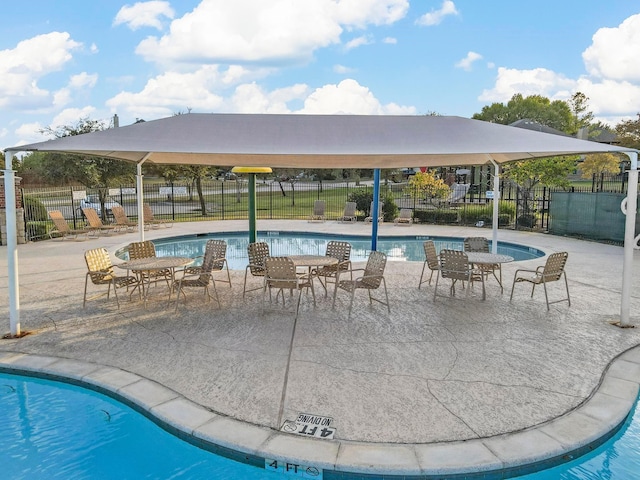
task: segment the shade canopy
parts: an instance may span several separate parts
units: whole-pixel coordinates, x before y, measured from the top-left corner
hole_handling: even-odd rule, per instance
[[[198,114],[190,113],[96,132],[8,148],[9,151],[60,151],[109,157],[135,162],[143,160],[159,164],[219,165],[319,168],[388,168],[472,165],[482,165],[491,159],[499,164],[517,160],[549,156],[619,151],[623,152],[631,149],[454,116],[313,115],[269,114]]]

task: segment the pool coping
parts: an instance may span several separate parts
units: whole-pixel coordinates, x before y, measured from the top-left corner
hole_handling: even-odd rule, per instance
[[[640,346],[635,346],[615,357],[604,371],[597,387],[585,401],[565,414],[542,424],[519,431],[488,437],[463,441],[419,444],[372,443],[340,440],[319,440],[286,433],[241,421],[215,412],[189,400],[173,390],[137,374],[117,368],[65,358],[7,351],[0,351],[0,372],[30,375],[71,383],[104,393],[130,406],[173,434],[200,447],[234,460],[264,468],[266,460],[321,469],[325,478],[426,478],[430,477],[499,478],[533,472],[571,460],[601,445],[620,429],[635,405],[640,387]]]

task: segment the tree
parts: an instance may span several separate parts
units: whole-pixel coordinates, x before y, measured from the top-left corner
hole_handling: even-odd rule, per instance
[[[447,197],[450,192],[450,187],[441,179],[436,177],[432,171],[428,170],[424,172],[418,172],[411,176],[404,191],[415,199],[425,199],[428,201],[432,201],[435,199],[443,199]]]
[[[621,146],[637,149],[640,149],[640,113],[637,113],[638,118],[634,120],[624,120],[615,126],[615,130],[618,137],[618,141]]]
[[[104,205],[108,192],[108,186],[115,181],[131,182],[135,175],[135,167],[130,163],[105,157],[80,154],[71,154],[55,152],[47,152],[42,155],[41,171],[49,178],[59,183],[64,183],[75,180],[88,188],[97,188],[101,206],[103,221],[106,214]],[[103,122],[86,118],[79,119],[78,124],[60,126],[55,128],[47,127],[40,132],[59,138],[104,130],[106,126]]]
[[[547,98],[539,95],[532,95],[524,98],[521,94],[515,94],[506,105],[498,103],[483,107],[481,113],[474,114],[471,118],[496,123],[508,125],[522,119],[529,119],[546,126],[554,128],[561,131],[569,133],[575,124],[574,116],[568,103],[560,100],[551,101]]]
[[[580,92],[576,92],[567,103],[570,107],[573,118],[573,126],[566,132],[572,135],[576,135],[581,128],[589,128],[593,121],[594,116],[592,112],[588,110],[588,102],[589,98],[584,94]]]
[[[505,177],[517,184],[519,188],[518,202],[520,209],[520,214],[517,222],[524,226],[534,226],[536,209],[533,194],[534,187],[539,184],[549,187],[556,187],[567,188],[569,184],[568,176],[576,167],[578,156],[565,156],[563,157],[549,157],[515,162],[505,166],[503,172]]]
[[[580,166],[583,178],[591,178],[595,175],[599,176],[605,173],[610,173],[615,174],[620,172],[620,165],[621,159],[612,153],[600,153],[598,154],[586,155],[585,159]]]

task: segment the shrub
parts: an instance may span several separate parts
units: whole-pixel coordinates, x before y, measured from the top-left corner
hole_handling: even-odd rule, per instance
[[[27,222],[32,221],[48,221],[48,215],[47,210],[43,203],[37,198],[32,196],[25,195],[23,198],[23,205],[25,214],[25,218]]]
[[[414,218],[421,223],[454,224],[458,222],[458,213],[456,210],[444,209],[439,209],[435,210],[414,210]]]
[[[537,223],[537,219],[535,215],[531,214],[524,214],[526,215],[521,215],[517,220],[517,225],[523,227],[529,228],[533,228],[535,227]]]
[[[26,230],[26,236],[28,240],[35,240],[44,238],[48,236],[49,228],[48,222],[44,221],[27,221],[25,226]]]
[[[355,202],[357,210],[364,213],[364,215],[358,215],[358,220],[371,216],[371,204],[373,200],[373,192],[367,189],[359,189],[349,193],[346,201]],[[393,221],[398,214],[398,209],[391,191],[387,190],[380,193],[380,201],[384,203],[382,207],[383,213],[384,221],[389,222]]]

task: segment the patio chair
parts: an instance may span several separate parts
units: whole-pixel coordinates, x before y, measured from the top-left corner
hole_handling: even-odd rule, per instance
[[[425,260],[423,264],[422,271],[420,279],[418,288],[420,289],[422,284],[426,282],[427,280],[423,280],[425,269],[427,267],[432,271],[428,280],[429,286],[431,282],[434,271],[438,271],[440,267],[438,255],[436,251],[435,244],[431,239],[427,241],[423,242],[423,247],[425,256]]]
[[[468,283],[470,289],[474,281],[479,280],[482,282],[482,299],[486,299],[485,291],[484,276],[483,272],[473,268],[469,263],[467,255],[464,251],[444,249],[439,253],[439,268],[435,285],[433,302],[435,302],[437,296],[438,286],[440,278],[451,280],[450,292],[450,296],[455,296],[455,286],[458,280],[462,282],[464,287],[464,281]],[[466,292],[468,296],[468,288]]]
[[[382,223],[384,221],[383,206],[383,202],[379,202],[378,205],[378,223]],[[364,221],[367,222],[372,222],[373,218],[374,202],[371,202],[370,209],[369,213],[370,212],[369,216],[366,217]]]
[[[535,270],[519,269],[515,271],[510,298],[512,301],[515,284],[519,282],[527,282],[532,283],[531,299],[532,299],[536,285],[542,284],[544,289],[546,303],[548,311],[550,304],[567,301],[569,306],[571,306],[568,284],[565,268],[568,257],[568,252],[559,252],[549,255],[544,266],[538,266]],[[549,302],[547,287],[547,283],[557,281],[564,276],[564,279],[567,297],[562,299]],[[534,275],[522,276],[522,273]]]
[[[209,240],[206,245],[205,252],[201,266],[195,267],[188,267],[184,269],[183,275],[178,281],[174,281],[171,288],[169,299],[170,301],[173,290],[177,290],[177,295],[175,309],[177,312],[178,308],[181,293],[186,301],[185,288],[203,288],[208,302],[212,298],[209,290],[209,286],[212,282],[216,301],[219,307],[221,306],[213,274],[214,271],[221,271],[226,264],[226,242],[222,240]]]
[[[339,271],[348,271],[351,267],[350,255],[352,246],[349,242],[332,240],[327,243],[325,255],[331,257],[338,259],[338,263],[335,265],[319,267],[312,271],[312,275],[317,277],[325,291],[325,298],[328,294],[328,287],[329,279],[334,279],[334,283]],[[321,280],[324,276],[325,281]]]
[[[84,240],[80,238],[80,236],[84,236],[87,240],[90,232],[91,234],[93,230],[84,228],[80,229],[72,229],[67,222],[59,210],[53,210],[48,213],[55,226],[49,233],[50,238],[53,239],[55,235],[59,235],[63,240],[67,239]]]
[[[356,202],[346,202],[342,216],[337,218],[337,222],[357,222],[356,209],[357,207]]]
[[[115,220],[115,224],[121,229],[130,231],[131,232],[137,230],[138,226],[137,222],[130,221],[123,207],[119,206],[113,206],[111,210]]]
[[[149,228],[157,228],[161,226],[169,228],[173,225],[173,222],[169,220],[159,219],[155,218],[151,206],[147,204],[143,204],[143,223]]]
[[[324,200],[315,200],[314,202],[313,213],[309,216],[308,221],[311,222],[325,222],[325,208],[326,204]]]
[[[226,258],[227,244],[225,240],[208,240],[205,246],[205,251],[204,256],[195,258],[202,258],[202,266],[191,266],[185,268],[185,273],[191,275],[196,275],[204,273],[203,267],[205,266],[206,261],[209,257],[213,258],[212,266],[210,268],[211,273],[226,270],[227,280],[217,279],[213,278],[215,286],[216,281],[227,283],[231,289],[231,283],[228,265]],[[209,269],[208,264],[206,269]]]
[[[82,208],[82,211],[89,225],[89,229],[91,229],[96,235],[100,235],[103,232],[107,234],[115,232],[118,230],[118,227],[114,225],[105,225],[100,218],[97,213],[95,209],[91,208]]]
[[[264,268],[265,272],[264,277],[262,305],[263,313],[266,299],[266,294],[268,289],[270,304],[272,301],[272,290],[276,288],[276,303],[278,300],[278,296],[282,293],[282,298],[283,308],[285,305],[285,296],[284,291],[289,290],[290,292],[297,291],[297,296],[295,312],[295,317],[297,318],[303,289],[310,289],[313,297],[314,307],[316,306],[316,301],[312,278],[309,274],[297,274],[295,264],[292,259],[285,257],[266,257],[264,261]]]
[[[387,257],[384,253],[377,251],[372,251],[367,261],[365,268],[356,269],[344,271],[338,271],[335,284],[333,300],[333,308],[335,308],[337,293],[338,289],[345,290],[351,294],[348,312],[348,318],[350,318],[356,290],[361,289],[366,289],[369,296],[370,305],[375,301],[387,306],[389,314],[390,312],[390,307],[384,274]],[[377,290],[382,284],[385,294],[385,301],[372,297],[372,290]],[[343,280],[339,277],[347,273],[351,276],[350,280]],[[362,272],[362,276],[353,277],[354,272]]]
[[[162,269],[160,270],[145,271],[143,270],[132,270],[141,281],[141,285],[149,285],[152,283],[157,283],[164,280],[170,289],[174,277],[171,269]],[[130,260],[154,258],[158,255],[156,255],[155,245],[151,241],[131,242],[127,247],[128,254]]]
[[[413,211],[410,209],[401,209],[398,217],[394,219],[394,225],[398,226],[400,225],[405,226],[409,226],[413,224]]]
[[[248,252],[248,259],[249,263],[245,270],[243,292],[243,299],[245,296],[246,292],[258,290],[262,288],[262,286],[246,290],[247,283],[247,279],[249,272],[253,276],[264,277],[265,273],[264,260],[270,256],[268,243],[264,242],[255,242],[249,244],[247,248]]]
[[[468,252],[483,252],[490,253],[488,238],[482,237],[467,237],[463,239],[464,246],[464,250]],[[503,293],[501,264],[498,263],[494,264],[482,264],[474,265],[475,268],[483,272],[486,278],[490,273],[496,278],[501,288],[501,293]],[[497,271],[499,275],[495,275]]]
[[[90,298],[94,299],[105,295],[109,298],[112,286],[119,310],[120,306],[117,291],[118,288],[138,285],[138,279],[134,276],[127,275],[125,276],[117,276],[114,271],[108,252],[105,248],[96,248],[85,252],[84,256],[88,271],[85,277],[85,283],[83,301],[83,308],[85,308],[87,299],[87,293],[89,280],[95,285],[107,285],[107,292]]]

